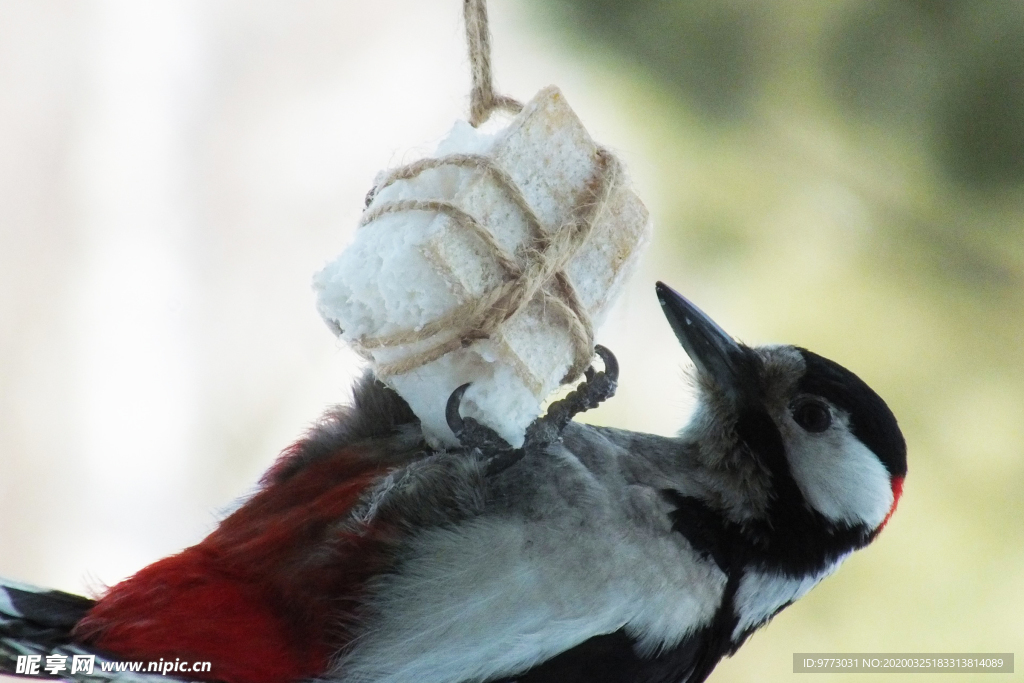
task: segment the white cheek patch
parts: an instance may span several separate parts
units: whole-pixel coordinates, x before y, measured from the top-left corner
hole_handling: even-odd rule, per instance
[[[815,434],[804,431],[790,420],[786,420],[782,430],[791,471],[804,496],[811,506],[831,521],[852,524],[863,524],[872,529],[877,528],[885,518],[894,503],[889,473],[877,456],[849,431],[844,420],[839,420],[826,432]]]

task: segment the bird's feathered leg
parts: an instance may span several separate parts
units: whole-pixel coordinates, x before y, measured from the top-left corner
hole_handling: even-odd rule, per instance
[[[523,457],[527,452],[544,448],[558,440],[567,425],[579,413],[598,406],[602,402],[614,395],[617,386],[618,372],[618,363],[611,351],[600,345],[595,345],[595,351],[604,364],[604,369],[599,373],[591,366],[585,372],[585,380],[573,391],[564,398],[551,404],[544,416],[535,420],[527,429],[524,445],[520,448],[513,448],[493,430],[470,417],[462,417],[460,410],[461,400],[470,384],[461,385],[450,396],[446,406],[446,419],[450,428],[463,447],[480,452],[487,460],[487,474],[492,475],[506,469]]]

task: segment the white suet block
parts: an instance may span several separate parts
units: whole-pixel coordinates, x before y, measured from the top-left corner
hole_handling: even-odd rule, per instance
[[[506,276],[489,246],[446,213],[415,210],[382,214],[359,229],[352,244],[314,277],[319,312],[344,340],[359,349],[366,340],[420,329],[503,284]],[[490,426],[514,446],[522,445],[526,427],[539,415],[542,403],[558,386],[575,359],[567,320],[542,296],[534,296],[486,339],[477,339],[419,367],[399,374],[379,373],[409,404],[421,421],[425,435],[435,445],[456,443],[443,415],[448,397],[460,384],[472,383],[462,401],[462,414]],[[556,87],[543,89],[505,128],[486,134],[460,120],[432,155],[438,159],[454,154],[487,155],[510,176],[547,233],[568,229],[599,169],[599,149]],[[596,330],[634,267],[651,231],[648,212],[623,176],[612,191],[589,236],[563,268]],[[530,259],[531,234],[527,218],[500,182],[483,168],[443,165],[381,187],[366,211],[370,212],[385,203],[411,199],[450,201],[484,225],[507,254],[522,262]],[[464,331],[452,328],[412,343],[362,348],[378,371],[454,338]]]

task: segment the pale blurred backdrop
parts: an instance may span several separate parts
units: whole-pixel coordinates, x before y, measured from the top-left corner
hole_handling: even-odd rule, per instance
[[[793,652],[1024,652],[1024,5],[1014,0],[796,1],[491,0],[494,63],[499,89],[523,100],[550,83],[559,85],[593,136],[623,157],[656,222],[654,244],[599,338],[618,355],[622,369],[620,394],[588,420],[669,435],[684,423],[689,406],[684,358],[654,302],[653,282],[663,278],[705,308],[723,327],[747,342],[801,344],[851,367],[889,400],[908,438],[910,470],[901,508],[879,541],[776,620],[713,674],[711,681],[791,681]],[[0,575],[77,592],[96,590],[201,539],[283,449],[330,404],[345,401],[360,366],[320,321],[314,309],[310,276],[347,243],[376,172],[426,152],[466,110],[469,79],[458,0],[182,1],[0,0]],[[927,679],[971,680],[964,673]]]

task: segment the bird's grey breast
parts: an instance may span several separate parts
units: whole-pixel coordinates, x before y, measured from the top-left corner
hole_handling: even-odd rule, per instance
[[[409,539],[397,570],[377,580],[370,606],[371,620],[340,668],[352,680],[484,680],[525,670],[595,636],[624,629],[635,641],[637,653],[647,654],[677,644],[683,637],[713,620],[727,579],[713,561],[694,553],[686,539],[672,530],[669,504],[660,493],[655,467],[643,464],[643,455],[631,452],[619,433],[571,424],[561,441],[525,457],[497,476],[480,479],[482,508],[451,523],[424,528]]]

